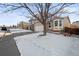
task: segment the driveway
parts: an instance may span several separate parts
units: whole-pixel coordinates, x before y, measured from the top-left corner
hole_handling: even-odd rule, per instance
[[[15,42],[14,37],[24,35],[34,33],[32,32],[23,32],[19,33],[14,33],[10,35],[8,35],[2,38],[0,38],[0,56],[20,56],[20,54]]]
[[[18,48],[17,49],[16,44],[13,38],[13,35],[8,35],[10,36],[3,37],[3,38],[0,42],[0,56],[19,56],[20,54]]]

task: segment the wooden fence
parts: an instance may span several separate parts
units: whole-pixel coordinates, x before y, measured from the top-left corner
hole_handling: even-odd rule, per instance
[[[74,34],[79,35],[79,28],[71,28],[65,27],[64,30],[65,33]]]

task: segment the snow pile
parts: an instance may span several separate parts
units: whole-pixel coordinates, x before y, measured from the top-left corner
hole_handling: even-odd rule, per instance
[[[31,30],[27,30],[19,29],[10,29],[11,33],[16,33],[27,32],[33,32]]]
[[[21,55],[26,56],[27,55],[34,56],[38,56],[36,55],[40,56],[45,55],[43,56],[49,55],[47,56],[54,55],[79,55],[79,46],[78,48],[79,44],[79,38],[70,37],[66,37],[62,35],[58,35],[49,33],[48,32],[46,36],[37,36],[41,33],[36,33],[27,35],[21,36],[19,36],[14,38],[16,42],[18,48],[21,54]]]

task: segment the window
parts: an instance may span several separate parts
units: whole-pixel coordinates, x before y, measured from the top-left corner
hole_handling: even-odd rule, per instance
[[[58,21],[55,21],[55,26],[58,26]]]
[[[59,26],[62,26],[62,21],[60,19],[59,24]]]

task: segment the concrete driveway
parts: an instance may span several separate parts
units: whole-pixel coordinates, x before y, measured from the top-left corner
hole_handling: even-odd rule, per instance
[[[15,42],[14,37],[24,35],[33,33],[34,32],[29,32],[25,31],[27,32],[23,32],[15,33],[17,32],[13,33],[6,33],[4,37],[3,38],[4,33],[1,33],[2,37],[0,37],[0,56],[20,56],[20,54]]]
[[[0,42],[0,56],[19,56],[20,54],[15,42],[13,38],[13,35],[8,35],[10,36],[6,36],[0,39],[2,39]]]

